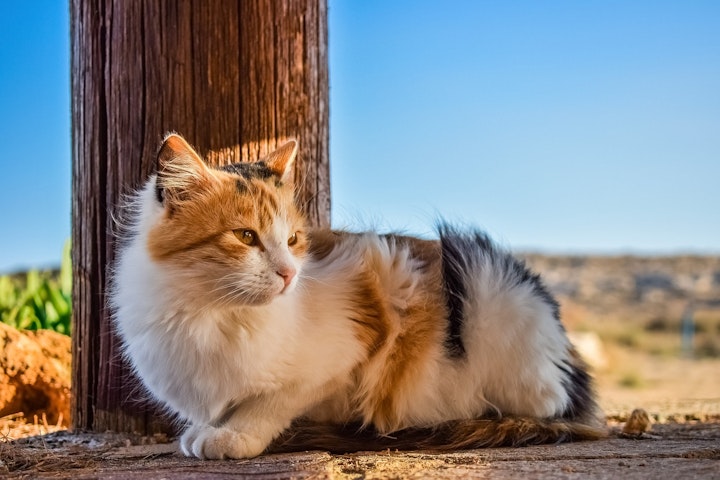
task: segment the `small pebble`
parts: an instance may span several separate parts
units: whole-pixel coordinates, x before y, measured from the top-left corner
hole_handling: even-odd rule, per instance
[[[622,432],[627,435],[640,435],[650,430],[651,428],[651,420],[649,414],[643,409],[640,408],[633,410],[628,420],[624,426]]]

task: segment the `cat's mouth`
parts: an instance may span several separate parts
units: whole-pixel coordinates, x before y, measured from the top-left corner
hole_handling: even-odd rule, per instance
[[[294,283],[287,283],[289,284],[284,284],[278,294],[278,296],[282,295],[287,294],[293,290],[294,288]]]
[[[270,304],[276,299],[284,296],[290,293],[294,288],[294,283],[285,284],[284,282],[278,282],[262,292],[257,292],[248,304],[259,306]]]

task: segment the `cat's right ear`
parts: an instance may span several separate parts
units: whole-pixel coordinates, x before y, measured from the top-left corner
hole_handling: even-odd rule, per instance
[[[292,169],[298,150],[298,142],[291,139],[277,149],[261,160],[265,162],[270,170],[284,182],[289,182],[292,178]]]
[[[192,147],[179,135],[172,133],[165,137],[157,157],[157,181],[156,186],[158,200],[167,205],[175,204],[188,199],[192,193],[200,191],[211,181],[212,177],[209,169]]]

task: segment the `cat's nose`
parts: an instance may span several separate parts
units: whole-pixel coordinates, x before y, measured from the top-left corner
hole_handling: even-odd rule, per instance
[[[296,269],[290,266],[286,266],[277,270],[276,273],[283,279],[284,283],[284,287],[287,288],[292,281],[296,274]]]

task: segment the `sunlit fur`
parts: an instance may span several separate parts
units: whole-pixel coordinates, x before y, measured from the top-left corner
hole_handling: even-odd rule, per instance
[[[180,442],[184,454],[204,458],[250,458],[270,448],[275,451],[320,448],[336,451],[379,448],[472,448],[594,438],[604,435],[585,367],[567,339],[557,315],[557,306],[536,276],[480,234],[440,227],[442,242],[403,236],[309,230],[293,201],[292,167],[297,145],[288,143],[266,159],[256,175],[243,169],[210,169],[178,135],[168,135],[158,156],[158,173],[126,204],[131,216],[115,267],[111,299],[116,327],[124,342],[126,355],[153,396],[189,424]],[[235,233],[246,228],[257,233],[257,245],[246,245]],[[452,321],[451,305],[461,313]]]

